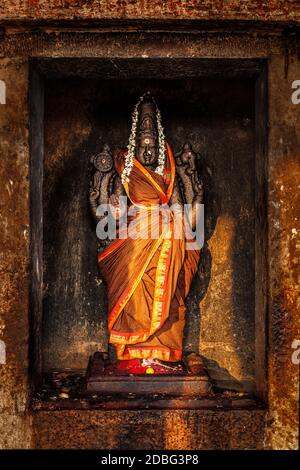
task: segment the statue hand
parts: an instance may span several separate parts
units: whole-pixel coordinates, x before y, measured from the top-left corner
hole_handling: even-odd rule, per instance
[[[194,192],[197,194],[202,194],[203,192],[203,185],[202,181],[200,181],[197,177],[196,179],[193,186]]]
[[[100,196],[100,192],[99,189],[98,189],[94,187],[93,186],[90,190],[90,192],[89,196],[91,200],[95,200]]]
[[[100,171],[97,171],[94,176],[94,186],[95,188],[99,188],[100,187],[101,179],[101,175]]]
[[[193,182],[193,188],[194,194],[193,203],[203,203],[203,185],[202,181],[197,178],[195,178]]]
[[[112,194],[109,199],[109,204],[110,204],[115,207],[119,205],[119,196],[116,194]]]
[[[183,164],[189,164],[190,168],[193,169],[194,169],[194,164],[196,157],[196,155],[191,146],[190,143],[185,143],[183,147],[182,152],[180,157]]]
[[[112,205],[112,210],[111,212],[113,216],[114,217],[118,219],[119,218],[123,215],[126,209],[122,204],[120,207],[120,202],[119,195],[115,194],[112,194],[109,199],[108,203]]]

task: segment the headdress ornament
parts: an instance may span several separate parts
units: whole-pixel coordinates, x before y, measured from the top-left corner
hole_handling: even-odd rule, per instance
[[[158,161],[158,165],[155,170],[156,173],[163,176],[165,163],[165,155],[166,151],[165,142],[164,130],[161,123],[161,115],[157,105],[154,99],[149,91],[141,96],[138,101],[134,108],[132,115],[132,124],[131,131],[127,148],[128,151],[125,160],[125,165],[121,176],[122,184],[129,182],[129,176],[133,167],[134,163],[136,147],[137,126],[139,119],[139,110],[140,104],[146,100],[152,100],[155,107],[156,120],[158,135],[158,145],[159,149]],[[149,127],[152,125],[149,123]]]

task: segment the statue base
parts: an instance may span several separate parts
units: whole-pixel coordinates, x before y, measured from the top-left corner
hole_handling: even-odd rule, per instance
[[[114,365],[118,362],[109,360],[106,353],[97,352],[90,358],[86,374],[85,383],[85,393],[90,394],[112,395],[117,394],[130,394],[148,396],[159,395],[197,397],[203,397],[208,395],[212,391],[212,386],[203,363],[201,364],[201,357],[193,353],[188,356],[178,368],[180,371],[160,374],[145,374],[114,373]]]

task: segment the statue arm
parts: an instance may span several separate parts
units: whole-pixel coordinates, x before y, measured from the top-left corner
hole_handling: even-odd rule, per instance
[[[196,162],[197,156],[189,142],[185,142],[182,150],[176,157],[181,184],[185,202],[191,204],[190,223],[192,230],[195,230],[197,223],[197,218],[199,215],[199,211],[197,211],[197,206],[203,203],[203,185],[198,175]]]
[[[116,194],[118,197],[122,196],[126,197],[126,192],[122,184],[120,176],[119,175],[116,179],[115,183],[114,194]]]
[[[94,179],[91,183],[89,194],[89,203],[92,214],[94,219],[96,223],[102,218],[98,217],[96,213],[97,212],[97,208],[99,204],[100,193],[101,183],[101,176],[100,172],[98,172],[94,175]]]
[[[191,221],[192,230],[195,230],[196,226],[197,226],[199,214],[199,211],[197,211],[197,207],[199,204],[203,204],[203,186],[202,181],[200,181],[197,177],[197,181],[196,181],[193,186],[194,192],[194,196],[192,204],[192,208]]]
[[[183,209],[184,202],[181,193],[177,177],[176,175],[175,177],[172,194],[170,200],[170,205],[179,204]]]
[[[115,192],[116,181],[120,178],[116,175],[116,170],[114,165],[114,161],[108,144],[104,144],[102,151],[91,156],[90,161],[93,165],[94,169],[96,170],[92,178],[90,185],[89,198],[89,204],[94,219],[96,223],[103,219],[104,215],[97,215],[97,209],[100,204],[106,204],[110,202],[110,198]]]

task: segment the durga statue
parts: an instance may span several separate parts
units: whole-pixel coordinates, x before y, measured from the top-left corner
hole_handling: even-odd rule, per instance
[[[101,152],[91,158],[95,170],[90,188],[89,201],[96,223],[104,219],[97,209],[102,204],[110,204],[119,230],[122,213],[119,203],[122,196],[127,198],[127,208],[136,209],[132,213],[128,212],[127,225],[137,222],[141,231],[149,231],[149,218],[151,214],[151,230],[155,229],[159,236],[125,236],[106,241],[98,256],[99,270],[107,288],[109,342],[119,367],[133,371],[149,373],[169,373],[185,364],[186,356],[190,369],[203,367],[202,357],[195,351],[183,355],[183,338],[186,312],[185,301],[189,292],[192,279],[198,268],[201,246],[193,245],[187,249],[187,236],[175,236],[186,217],[176,219],[175,214],[179,207],[184,212],[184,205],[188,204],[190,208],[189,224],[192,234],[197,224],[199,215],[196,206],[203,204],[203,184],[197,173],[196,162],[197,156],[188,142],[184,144],[181,150],[175,157],[170,144],[166,140],[158,107],[151,93],[147,92],[140,98],[133,111],[131,132],[126,150],[118,148],[112,153],[107,143]],[[176,206],[176,211],[168,210]],[[159,206],[161,210],[153,210]]]

